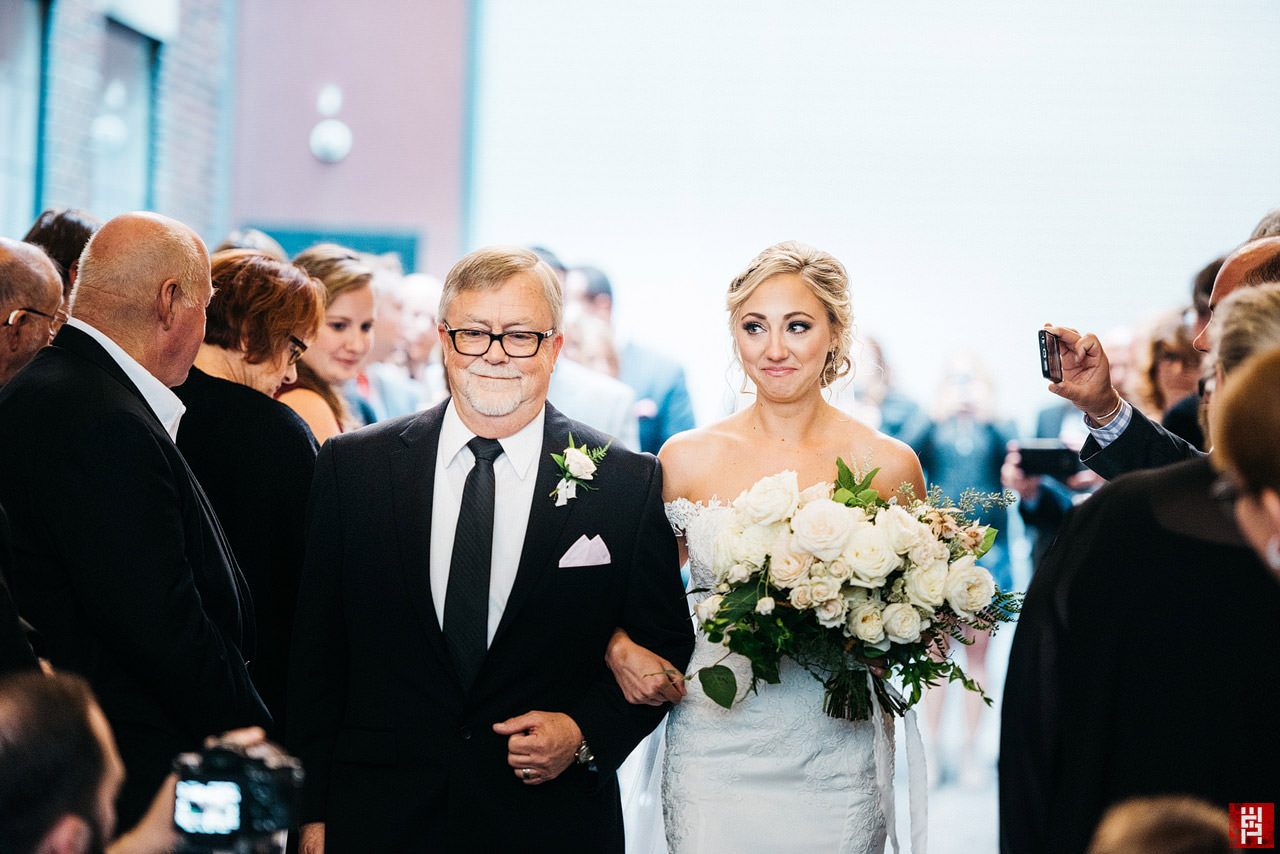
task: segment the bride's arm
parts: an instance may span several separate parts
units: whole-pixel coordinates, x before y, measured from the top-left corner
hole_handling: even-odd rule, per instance
[[[686,693],[684,675],[664,658],[635,643],[622,628],[617,628],[606,649],[606,661],[628,702],[634,704],[661,705],[666,702],[679,703]]]

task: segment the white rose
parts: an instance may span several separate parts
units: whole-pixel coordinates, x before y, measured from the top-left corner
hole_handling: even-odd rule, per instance
[[[895,643],[902,643],[906,644],[919,642],[923,624],[919,613],[912,605],[901,603],[889,604],[884,610],[882,616],[885,634],[889,640]]]
[[[810,585],[810,589],[813,599],[817,602],[825,602],[836,598],[840,598],[841,586],[840,582],[831,578],[819,578],[812,581]]]
[[[809,552],[820,560],[835,560],[844,549],[856,521],[846,506],[830,500],[815,500],[798,509],[791,521],[791,527],[795,535],[793,543],[799,548]]]
[[[731,584],[739,584],[747,581],[752,575],[755,568],[749,564],[739,563],[735,563],[729,570],[725,580]]]
[[[830,499],[834,492],[834,484],[826,482],[819,482],[801,491],[799,495],[799,505],[802,506],[815,500]]]
[[[755,609],[756,613],[763,615],[768,615],[772,613],[776,605],[775,600],[771,597],[766,596],[758,599]]]
[[[812,554],[794,549],[791,534],[783,534],[776,539],[770,550],[770,578],[776,586],[784,588],[794,587],[805,579],[813,561]]]
[[[891,548],[899,555],[905,554],[922,539],[921,529],[923,526],[902,507],[896,504],[879,511],[874,524],[884,532]]]
[[[565,466],[573,476],[582,480],[591,480],[597,468],[588,455],[577,448],[567,448],[563,454]]]
[[[869,525],[860,527],[850,538],[841,558],[850,568],[852,573],[849,583],[867,587],[882,587],[889,573],[899,566],[901,560],[891,547],[883,530],[875,526]]]
[[[737,562],[750,564],[756,568],[762,567],[766,557],[784,527],[755,524],[750,524],[735,537],[732,548],[733,558]]]
[[[815,609],[815,614],[820,625],[830,628],[841,626],[844,622],[846,614],[846,604],[843,598],[838,596],[820,603]]]
[[[878,603],[869,600],[849,611],[846,626],[847,633],[867,643],[878,643],[885,638],[882,612]]]
[[[736,541],[741,531],[730,526],[721,529],[715,539],[712,551],[712,567],[717,581],[724,581],[736,561],[735,554]]]
[[[945,586],[946,598],[952,609],[962,618],[972,620],[979,611],[991,603],[995,592],[995,584],[990,572],[975,563],[973,556],[964,556],[951,565]]]
[[[941,606],[945,602],[948,573],[948,565],[945,558],[915,567],[904,574],[905,592],[911,604],[927,607],[931,609]]]
[[[794,471],[786,471],[762,479],[740,495],[732,504],[744,524],[768,524],[788,519],[795,511],[799,501],[798,477]]]
[[[908,559],[917,567],[928,565],[936,561],[946,562],[950,556],[950,550],[946,544],[932,536],[933,532],[929,531],[929,536],[911,547],[907,554]]]
[[[814,601],[810,588],[806,585],[802,585],[796,587],[791,590],[790,597],[791,604],[796,608],[802,610],[813,607]]]
[[[825,568],[823,573],[825,577],[831,578],[842,583],[849,581],[852,575],[852,568],[842,559],[838,559],[822,565]]]
[[[718,594],[713,594],[695,606],[695,613],[699,623],[706,623],[714,618],[720,607],[723,597]]]

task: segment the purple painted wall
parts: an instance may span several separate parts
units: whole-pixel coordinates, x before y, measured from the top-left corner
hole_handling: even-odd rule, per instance
[[[467,0],[432,0],[426,4],[378,0],[357,4],[342,0],[255,0],[238,4],[238,51],[235,87],[230,224],[267,223],[295,228],[408,231],[419,235],[417,269],[443,276],[461,252],[462,242],[469,7]],[[354,139],[350,154],[339,163],[323,163],[311,154],[308,140],[313,126],[325,117],[317,111],[317,96],[328,83],[342,88],[342,107],[334,116],[349,125]]]

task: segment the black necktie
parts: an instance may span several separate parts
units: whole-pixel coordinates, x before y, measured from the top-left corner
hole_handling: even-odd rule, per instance
[[[476,461],[466,478],[454,540],[446,594],[444,625],[445,640],[465,690],[470,690],[487,649],[487,624],[495,492],[494,460],[503,452],[498,440],[475,437],[467,444]]]

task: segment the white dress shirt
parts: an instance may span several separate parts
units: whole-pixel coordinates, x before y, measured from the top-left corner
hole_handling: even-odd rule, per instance
[[[491,644],[509,598],[518,570],[531,508],[542,445],[545,414],[545,407],[531,422],[515,434],[499,440],[504,453],[494,462],[495,482],[495,502],[486,645]],[[443,629],[446,596],[454,540],[466,478],[475,463],[475,457],[466,445],[475,435],[464,425],[451,400],[444,413],[435,465],[430,547],[430,584],[437,617]]]
[[[176,442],[180,420],[185,411],[185,407],[180,398],[135,360],[114,341],[95,327],[75,317],[70,317],[66,324],[87,334],[103,347],[137,388],[170,437]]]

